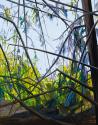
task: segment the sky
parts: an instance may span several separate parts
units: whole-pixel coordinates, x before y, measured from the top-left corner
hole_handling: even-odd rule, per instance
[[[64,40],[64,38],[56,40],[55,39],[59,37],[66,28],[65,24],[64,24],[60,19],[54,18],[52,20],[44,14],[42,14],[40,13],[41,22],[44,35],[46,43],[46,47],[48,51],[55,52],[57,53],[57,51],[59,47]],[[31,19],[28,18],[30,18],[32,14],[31,10],[27,9],[26,8],[26,12],[28,12],[28,14],[27,18],[29,23],[30,23],[30,27],[28,27],[28,36],[33,40],[28,39],[28,46],[31,47],[32,47],[32,41],[34,46],[36,48],[42,49],[45,49],[45,46],[41,46],[40,37],[39,39],[40,30],[41,30],[38,24],[33,24]],[[55,58],[54,56],[48,55],[50,65],[48,63],[47,59],[47,55],[43,53],[39,52],[36,52],[38,58],[37,65],[39,70],[43,75],[49,67],[52,63]],[[12,35],[12,31],[9,29],[14,29],[12,25],[7,23],[3,21],[5,20],[0,20],[0,35],[2,35],[2,29],[3,29],[5,36],[10,37]],[[5,0],[0,0],[0,6],[3,5],[4,5],[4,7],[10,8],[12,5],[13,8],[11,12],[11,13],[16,16],[14,19],[14,22],[17,23],[17,10],[17,6],[13,4],[13,5],[10,4],[10,2],[8,2]],[[19,30],[21,34],[24,41],[26,42],[25,34],[23,28],[24,27],[19,27]],[[74,14],[70,12],[68,12],[68,18],[71,21],[75,20],[74,19]],[[34,58],[34,51],[28,50],[30,56],[33,61]],[[24,18],[23,17],[23,9],[21,6],[20,11],[20,17]],[[61,2],[64,2],[70,4],[70,0],[61,0]],[[70,55],[66,50],[65,56],[71,57],[70,56]],[[20,56],[23,52],[23,49],[20,48]],[[62,64],[62,60],[60,60],[57,66]],[[14,50],[13,49],[13,47],[9,47],[10,51]],[[11,41],[8,41],[8,45],[10,43],[13,43],[12,39]],[[94,0],[92,0],[93,6],[94,8]],[[79,2],[79,7],[81,7],[81,2]],[[0,9],[0,14],[2,11],[2,9]],[[17,2],[19,0],[13,0]],[[36,0],[40,2],[42,0]],[[65,18],[63,13],[63,16],[66,20],[66,16]],[[67,33],[66,33],[64,37],[66,37]],[[95,0],[95,4],[97,1],[98,0]],[[53,69],[54,69],[57,67],[55,66]],[[21,0],[21,4],[22,2],[22,0]],[[31,5],[29,4],[28,4],[29,6]],[[67,64],[66,61],[65,63]]]

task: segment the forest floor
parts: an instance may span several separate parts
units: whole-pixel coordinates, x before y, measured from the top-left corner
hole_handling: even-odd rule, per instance
[[[31,114],[27,111],[24,112],[24,111],[20,113],[16,113],[15,115],[7,117],[1,117],[0,120],[0,125],[94,125],[96,124],[95,115],[90,115],[89,117],[89,111],[88,114],[86,114],[82,115],[82,117],[79,115],[73,116],[75,117],[71,116],[68,116],[59,121],[56,120],[56,122],[49,120],[44,120],[40,118],[33,114]],[[51,113],[50,115],[52,115]]]
[[[52,121],[44,120],[41,119],[35,116],[31,116],[33,117],[23,118],[16,118],[18,117],[14,118],[16,117],[12,118],[4,118],[0,119],[0,125],[61,125],[61,124],[60,124],[56,122],[56,123]],[[87,118],[81,122],[80,120],[80,123],[67,123],[63,124],[63,122],[62,125],[94,125],[96,124],[95,120],[95,116],[94,116]]]
[[[62,119],[52,121],[50,120],[44,120],[40,118],[35,115],[30,113],[23,108],[22,107],[20,111],[20,108],[16,113],[15,111],[19,106],[14,105],[12,106],[7,106],[6,108],[4,107],[5,108],[0,108],[0,125],[94,125],[96,124],[96,120],[94,112],[95,111],[91,109],[85,112],[79,114],[73,115],[75,116],[69,115],[67,116],[62,118]],[[51,113],[47,115],[50,116],[52,118],[53,113],[49,112]],[[56,117],[55,113],[53,117],[55,118]],[[12,114],[11,112],[12,110]]]

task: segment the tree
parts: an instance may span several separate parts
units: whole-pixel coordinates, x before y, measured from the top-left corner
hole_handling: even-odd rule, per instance
[[[96,106],[96,120],[98,115],[98,108],[97,104],[98,100],[98,92],[97,94],[98,87],[97,83],[98,79],[97,77],[98,71],[98,64],[97,43],[95,27],[98,23],[94,23],[93,16],[98,16],[97,12],[93,12],[91,2],[90,0],[83,0],[80,2],[77,0],[71,0],[69,4],[64,1],[56,0],[43,0],[39,1],[23,0],[23,3],[19,0],[16,2],[11,0],[7,0],[9,4],[6,8],[5,4],[1,7],[2,11],[0,15],[0,19],[2,20],[3,29],[2,27],[0,37],[1,42],[0,47],[2,51],[4,58],[5,65],[2,66],[6,68],[6,73],[4,72],[5,76],[2,76],[1,79],[7,77],[9,77],[5,79],[12,85],[12,91],[9,91],[7,86],[2,87],[6,89],[7,94],[12,100],[14,99],[13,103],[19,102],[21,105],[31,112],[42,118],[46,118],[41,115],[38,111],[29,108],[29,103],[32,107],[36,104],[37,109],[39,109],[41,104],[48,104],[59,109],[60,103],[61,100],[63,107],[64,105],[64,101],[69,100],[69,95],[67,99],[67,94],[75,95],[73,101],[77,96],[78,102],[82,99],[81,103],[85,99]],[[91,72],[91,75],[93,86],[89,84],[88,75],[89,77]],[[89,98],[87,95],[92,91],[94,91],[94,101],[91,94]],[[43,75],[39,72],[41,67],[44,70],[46,70]],[[80,8],[81,4],[83,4],[83,8]],[[16,9],[12,8],[16,4]],[[83,107],[78,104],[78,108]],[[13,57],[9,59],[7,57]],[[72,97],[70,101],[72,103]],[[72,19],[69,18],[72,16]]]
[[[85,24],[87,28],[87,32],[88,32],[90,33],[92,29],[92,34],[91,32],[90,37],[88,41],[88,46],[89,56],[90,64],[96,67],[98,67],[98,56],[97,41],[96,34],[95,30],[94,23],[93,15],[92,14],[88,14],[90,15],[85,16]],[[98,77],[97,79],[98,74],[98,70],[95,70],[91,69],[92,79],[94,89],[94,93],[95,101],[98,102]],[[89,13],[93,11],[92,10],[91,0],[82,0],[84,10],[88,11]],[[98,124],[98,120],[97,122],[98,118],[98,106],[95,107],[96,113],[96,121],[97,123],[95,124]],[[85,12],[84,14],[86,14]]]

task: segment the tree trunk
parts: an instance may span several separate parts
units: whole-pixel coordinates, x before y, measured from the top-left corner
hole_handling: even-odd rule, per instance
[[[95,30],[93,30],[90,38],[88,43],[88,47],[90,62],[90,64],[96,67],[98,67],[98,55],[97,46],[97,42],[95,28],[93,29]],[[93,83],[94,91],[94,98],[97,103],[98,103],[98,70],[92,69],[91,68],[92,83]],[[85,16],[84,20],[87,30],[88,34],[89,33],[91,29],[94,24],[94,22],[93,15],[89,15]],[[87,11],[92,12],[92,7],[91,0],[82,0],[83,9]],[[98,106],[95,106],[96,118],[96,125],[98,125]]]

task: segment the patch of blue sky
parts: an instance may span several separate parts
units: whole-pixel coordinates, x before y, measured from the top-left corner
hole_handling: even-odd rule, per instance
[[[59,37],[66,28],[65,24],[60,20],[62,19],[54,18],[51,21],[50,19],[47,15],[40,13],[41,22],[44,35],[46,46],[48,51],[55,52],[57,53],[57,49],[61,44],[64,40],[68,33],[68,32],[65,34],[63,39],[53,40]],[[31,23],[30,27],[28,29],[28,33],[27,33],[30,38],[28,38],[28,45],[29,47],[33,47],[33,44],[35,48],[44,49],[46,48],[43,46],[41,46],[40,37],[39,39],[40,27],[36,24],[32,23],[32,22],[31,18],[30,21],[28,18],[29,24],[30,23]],[[39,69],[39,70],[43,75],[47,69],[49,67],[47,59],[47,55],[45,54],[40,52],[36,52],[38,58],[37,65]],[[11,13],[14,15],[17,11],[17,5],[13,4],[12,4],[6,0],[0,0],[0,6],[8,7],[8,8],[12,7],[12,9]],[[13,30],[9,32],[8,37],[12,35],[12,31],[14,31],[14,28],[10,23],[7,28],[7,24],[2,20],[2,22],[0,19],[0,28],[0,34],[2,29],[3,28],[5,29],[5,31],[9,30],[9,28],[13,29]],[[68,16],[67,16],[69,20],[74,21],[74,19],[75,15],[71,12],[68,12]],[[19,27],[19,30],[21,34],[24,41],[26,42],[25,34],[22,27]],[[48,55],[49,56],[50,66],[53,62],[53,60],[57,57],[51,56],[53,55]],[[33,61],[34,58],[34,51],[28,50],[30,56]],[[32,11],[30,9],[26,9],[26,12],[28,12],[28,17],[29,19],[30,18]],[[53,69],[51,70],[54,70],[57,66],[62,64],[63,60],[60,59],[58,65],[55,65]],[[61,0],[61,2],[64,2],[70,4],[71,0]],[[21,10],[20,15],[22,18],[23,16],[23,7],[20,7]],[[67,52],[63,55],[71,57],[70,56],[72,55]],[[23,51],[22,47],[21,49],[20,47],[20,56],[22,55]],[[79,7],[82,8],[81,1],[79,0]],[[14,22],[16,23],[17,26],[17,18],[14,18]],[[47,0],[45,0],[49,3],[54,5],[56,5],[52,3],[54,2],[50,2]],[[37,0],[37,2],[42,2],[42,0]],[[94,1],[92,0],[93,6],[94,9]],[[12,39],[9,43],[13,43]],[[60,15],[63,17],[66,19],[64,16],[65,15]],[[18,2],[18,0],[13,0],[16,2]],[[2,12],[2,8],[1,7],[0,12]],[[11,48],[10,46],[10,50],[12,49],[13,51],[13,47]],[[67,65],[67,61],[65,61],[66,66]],[[83,13],[79,13],[80,16]],[[98,0],[95,0],[95,4],[97,1]],[[22,4],[22,2],[24,1],[20,0]],[[29,6],[31,5],[29,4],[28,4]],[[41,9],[43,9],[42,6]],[[53,11],[48,11],[51,12]],[[32,39],[32,41],[30,40],[31,39]],[[28,1],[27,3],[29,3]],[[2,26],[3,23],[3,27]],[[66,7],[65,8],[66,10]],[[16,15],[17,17],[17,14]],[[20,43],[21,45],[21,42]]]

